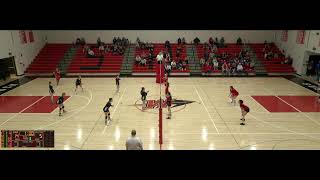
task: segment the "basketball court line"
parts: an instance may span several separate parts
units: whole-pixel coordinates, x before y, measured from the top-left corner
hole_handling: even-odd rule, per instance
[[[114,115],[114,114],[116,111],[120,102],[121,102],[123,95],[124,95],[127,88],[126,86],[120,98],[119,99],[119,100],[112,113],[110,117],[112,119]],[[102,134],[104,134],[108,126],[105,126],[103,131]]]
[[[10,120],[16,117],[24,111],[32,106],[38,102],[48,96],[45,96],[41,97],[41,98],[37,100],[33,103],[25,108],[19,112],[15,114],[2,123],[0,124],[0,128],[2,126]]]
[[[194,86],[196,85],[192,85],[198,96],[201,102],[201,103],[205,109],[208,115],[210,120],[214,126],[218,134],[219,134],[219,132],[212,118],[212,117],[204,103],[196,87]]]
[[[293,133],[297,135],[301,135],[309,138],[320,140],[320,138],[312,137],[313,136],[308,136],[304,134],[290,130],[290,129],[279,126],[277,126],[263,120],[258,119],[258,118],[253,115],[249,113],[248,114],[248,115],[255,119],[256,120],[257,120],[264,123],[269,125],[278,129],[280,129]]]
[[[308,118],[310,120],[316,124],[320,127],[320,123],[314,120],[307,115],[303,112],[302,112],[298,109],[281,98],[277,95],[273,95],[276,97],[280,100],[294,109],[300,113],[304,116]],[[264,88],[265,90],[270,92],[270,93],[274,94],[273,91],[270,90],[266,88]]]
[[[48,127],[55,124],[59,123],[68,119],[72,117],[76,114],[80,112],[91,103],[93,96],[92,97],[92,93],[89,89],[88,92],[90,93],[90,97],[89,100],[86,105],[80,108],[79,109],[78,111],[65,118],[62,119],[49,124],[38,128],[36,130],[42,129],[43,128]],[[71,99],[70,97],[69,99]]]

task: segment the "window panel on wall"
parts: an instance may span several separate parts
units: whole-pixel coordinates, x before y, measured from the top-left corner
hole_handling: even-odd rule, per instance
[[[296,43],[299,44],[304,44],[305,38],[305,30],[298,30],[297,32],[297,36]]]
[[[287,42],[288,40],[288,30],[283,30],[281,34],[281,39],[282,41]]]
[[[25,30],[20,30],[19,32],[21,44],[23,44],[27,43],[27,38]]]
[[[30,43],[34,42],[34,37],[33,32],[31,29],[28,33],[29,39],[29,40]]]

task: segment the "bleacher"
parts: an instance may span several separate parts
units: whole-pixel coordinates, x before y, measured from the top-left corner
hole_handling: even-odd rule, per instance
[[[154,59],[153,66],[152,64],[151,69],[148,64],[146,66],[136,65],[133,66],[133,73],[136,74],[154,74],[156,71],[156,59]],[[154,53],[155,57],[160,51],[165,51],[166,49],[164,45],[164,43],[154,43]],[[176,50],[178,45],[176,44],[171,44],[172,51],[172,55],[171,59],[176,60]],[[141,55],[144,52],[149,55],[149,51],[147,50],[136,49],[135,54],[135,58],[137,55]],[[175,69],[170,72],[175,74],[180,73],[188,73],[190,72],[187,64],[187,70],[184,71]],[[182,48],[182,53],[181,51],[180,55],[183,61],[186,56],[186,48]]]
[[[46,44],[40,51],[38,55],[35,57],[34,61],[30,64],[25,73],[30,75],[35,74],[48,74],[53,72],[61,60],[63,59],[64,55],[68,49],[73,45],[70,44]]]
[[[238,56],[241,51],[242,48],[241,45],[234,44],[230,43],[231,44],[224,44],[227,46],[222,48],[217,48],[217,50],[215,54],[220,55],[225,52],[225,53],[229,54],[234,57],[234,56]],[[204,57],[204,53],[205,49],[203,44],[200,44],[196,46],[197,54],[199,60]],[[221,73],[221,70],[213,70],[212,68],[212,73]],[[255,71],[252,69],[247,69],[245,70],[249,73],[253,73]],[[205,67],[202,67],[202,72],[205,72]],[[217,58],[218,62],[220,59],[221,58]]]
[[[103,57],[88,58],[85,53],[84,53],[82,48],[78,48],[76,53],[70,65],[69,66],[67,73],[70,75],[75,74],[104,74],[106,75],[111,74],[109,75],[119,74],[120,72],[121,67],[123,59],[123,55],[119,55],[117,54],[113,55],[111,52],[105,53]],[[95,48],[91,50],[93,50],[96,56],[100,55],[98,48]],[[91,46],[93,45],[88,45]]]
[[[286,64],[282,64],[280,63],[284,61],[284,58],[274,58],[269,60],[264,58],[264,51],[263,53],[264,44],[263,43],[259,44],[251,44],[250,46],[256,54],[257,57],[264,66],[268,74],[269,73],[281,73],[279,74],[286,73],[284,74],[290,73],[290,74],[295,72],[294,68],[290,65]],[[277,46],[273,43],[270,45],[274,48],[275,52],[281,54],[281,52]]]

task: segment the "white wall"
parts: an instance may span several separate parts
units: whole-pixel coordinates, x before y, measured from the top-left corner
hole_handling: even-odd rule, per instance
[[[208,40],[210,36],[219,38],[224,37],[227,43],[235,43],[238,37],[248,40],[252,43],[260,43],[265,41],[263,40],[271,41],[275,41],[275,31],[267,30],[48,30],[46,32],[48,39],[48,43],[70,43],[78,37],[84,37],[88,43],[96,43],[97,38],[100,37],[102,41],[106,42],[108,43],[112,41],[113,37],[127,37],[131,42],[135,42],[136,38],[139,37],[141,41],[158,42],[163,42],[167,40],[174,42],[180,37],[185,37],[187,42],[192,41],[195,37],[199,37],[202,42]]]
[[[45,44],[44,37],[46,32],[42,31],[33,31],[34,38],[34,42],[30,43],[22,44],[20,40],[19,30],[2,30],[4,31],[0,31],[0,40],[1,38],[0,47],[0,57],[3,58],[9,57],[9,52],[11,52],[13,57],[14,56],[15,56],[15,60],[17,72],[18,75],[22,75],[28,66],[33,60],[38,53]]]
[[[318,30],[307,30],[306,32],[305,39],[305,43],[303,44],[297,44],[296,42],[297,34],[298,30],[292,30],[288,31],[288,41],[286,42],[281,41],[281,31],[277,31],[276,34],[276,43],[279,48],[285,50],[285,55],[290,55],[293,59],[293,66],[297,72],[297,74],[303,75],[306,71],[306,64],[310,55],[320,53],[320,49],[319,45],[320,39],[320,31]],[[313,50],[314,46],[317,49]],[[316,34],[319,33],[319,35]]]

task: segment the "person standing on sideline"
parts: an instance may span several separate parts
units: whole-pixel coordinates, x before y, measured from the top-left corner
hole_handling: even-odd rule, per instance
[[[167,92],[166,97],[166,104],[168,108],[168,114],[167,119],[171,119],[171,114],[172,116],[171,112],[172,98],[171,93],[169,92]]]
[[[143,144],[141,140],[139,139],[141,138],[136,137],[136,130],[132,130],[131,133],[131,137],[128,138],[126,142],[126,150],[143,150]]]
[[[53,105],[54,103],[53,96],[55,92],[51,83],[50,81],[49,84],[49,90],[50,98]]]
[[[61,73],[59,69],[57,67],[54,73],[53,71],[54,76],[56,80],[57,85],[58,87],[59,83],[61,77]]]
[[[117,93],[118,91],[119,93],[120,85],[120,80],[121,80],[118,74],[115,80],[116,80]]]

